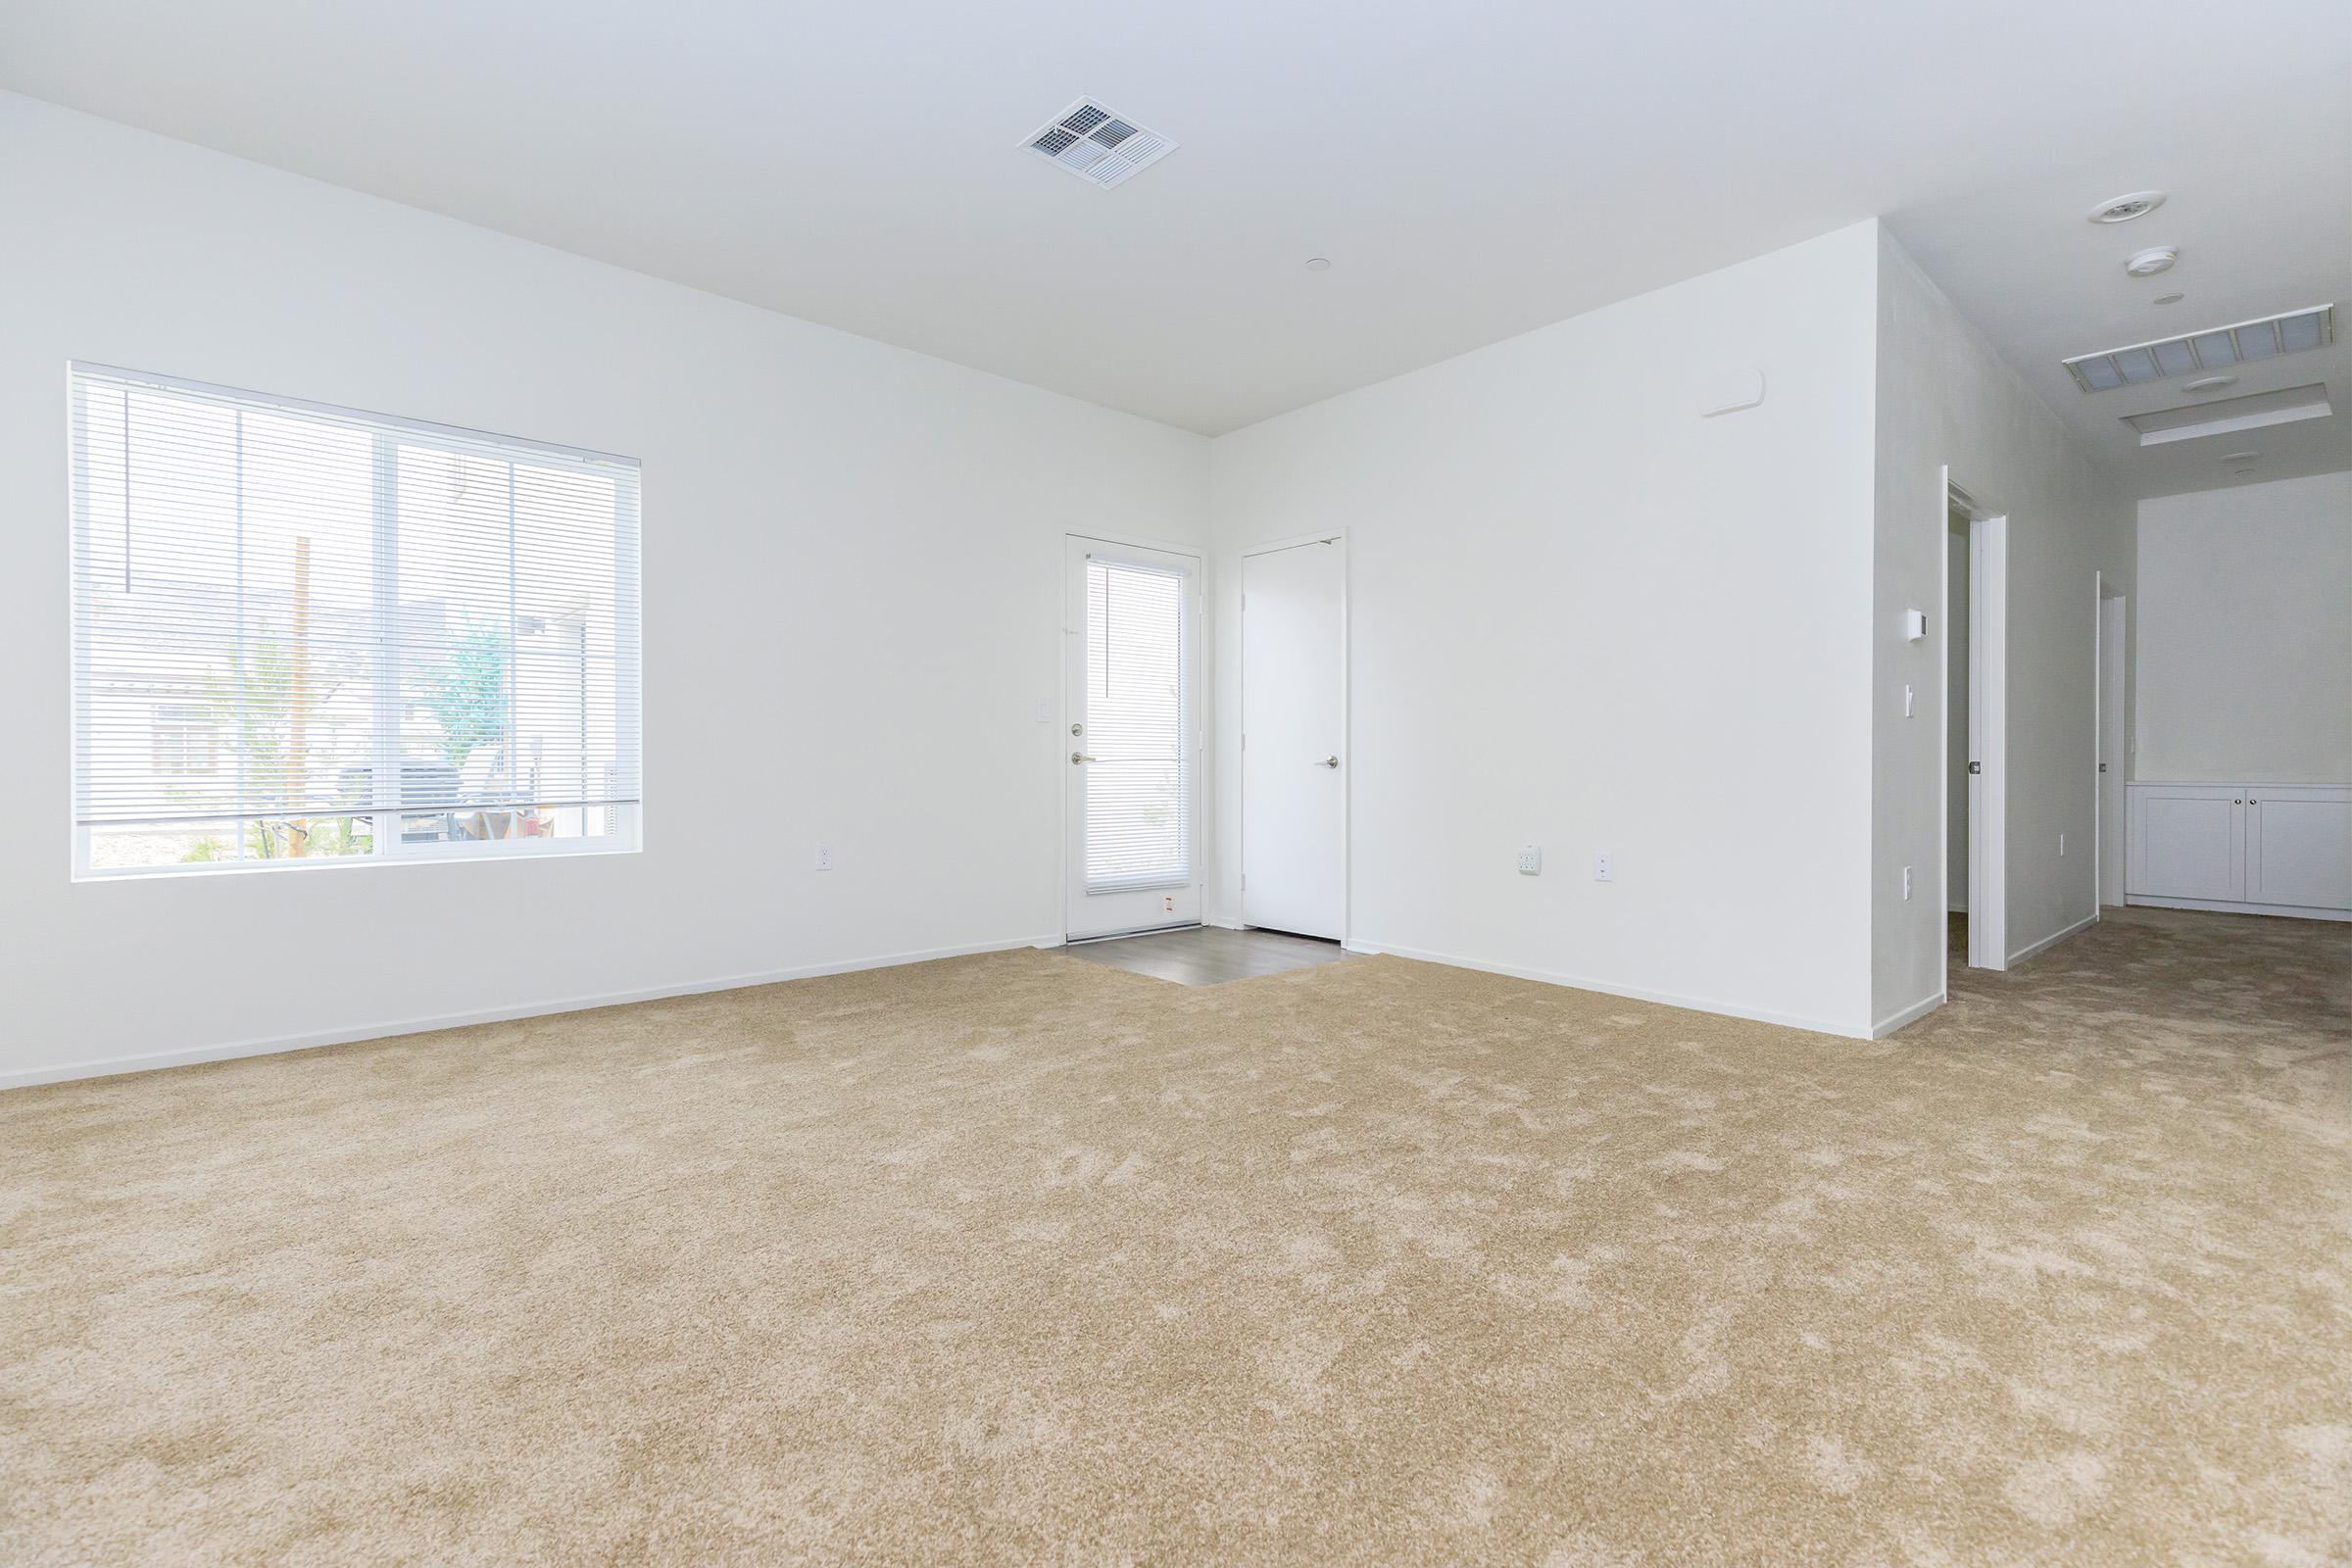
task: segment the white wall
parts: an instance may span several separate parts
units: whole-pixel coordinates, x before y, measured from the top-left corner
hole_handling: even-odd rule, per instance
[[[2148,779],[2280,783],[2352,781],[2352,473],[2336,473],[2147,500],[2138,505],[2139,595],[2138,607],[2137,776]]]
[[[1072,523],[1205,541],[1207,443],[1146,421],[17,97],[0,94],[0,529],[11,567],[0,578],[0,730],[24,746],[0,779],[0,1083],[262,1042],[362,1036],[417,1020],[500,1012],[906,955],[1048,939],[1059,932],[1057,739],[1035,706],[1056,695],[1059,534]],[[631,455],[643,460],[646,848],[642,856],[172,877],[77,885],[69,881],[66,365],[81,359]],[[836,845],[835,870],[810,870],[816,840]]]
[[[2049,409],[2015,375],[1890,238],[1882,233],[1878,334],[1876,617],[1873,623],[1873,995],[1882,1022],[1932,1003],[1940,990],[1945,925],[1943,903],[1923,882],[1941,856],[1944,713],[1939,636],[1907,642],[1902,612],[1941,605],[1948,545],[1943,469],[1988,511],[2008,515],[2006,944],[2017,955],[2095,916],[2097,580],[2129,592],[2133,570],[2132,504],[2067,436]],[[1921,696],[1911,718],[1903,717],[1902,689],[1909,682]],[[1914,897],[1901,899],[1901,870],[1915,867]]]
[[[1856,1034],[1869,1026],[1869,659],[1876,224],[1865,223],[1220,437],[1213,446],[1220,650],[1238,647],[1239,552],[1257,543],[1337,526],[1349,541],[1353,946],[1453,960]],[[1216,668],[1216,800],[1221,822],[1238,815],[1238,667],[1227,659]],[[1769,392],[1760,408],[1704,419],[1696,410],[1703,372],[1718,366],[1763,368]],[[1214,914],[1233,919],[1240,867],[1225,832]],[[1542,877],[1518,876],[1513,856],[1528,841],[1547,849]],[[1593,881],[1592,856],[1614,854],[1616,881]]]

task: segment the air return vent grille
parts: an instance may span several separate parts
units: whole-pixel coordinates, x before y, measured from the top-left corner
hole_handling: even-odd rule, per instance
[[[2151,382],[2178,375],[2193,374],[2324,346],[2333,341],[2332,304],[2265,318],[2073,358],[2063,362],[2083,391],[2093,392]]]
[[[1024,144],[1030,152],[1076,175],[1102,186],[1114,186],[1176,149],[1176,142],[1143,128],[1091,100],[1082,99],[1025,139]]]

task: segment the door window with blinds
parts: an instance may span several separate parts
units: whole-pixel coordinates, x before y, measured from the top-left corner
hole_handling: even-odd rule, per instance
[[[1086,564],[1085,740],[1092,760],[1086,781],[1085,882],[1090,894],[1178,887],[1192,882],[1190,769],[1184,738],[1191,728],[1185,673],[1187,579],[1185,573],[1148,564],[1093,557]]]
[[[635,849],[639,834],[638,468],[634,461],[107,368],[74,366],[71,378],[73,581],[74,821],[76,874],[298,866]]]

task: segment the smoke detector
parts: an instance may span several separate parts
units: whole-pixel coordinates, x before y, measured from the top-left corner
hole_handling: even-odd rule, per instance
[[[1023,140],[1027,151],[1102,187],[1115,186],[1176,149],[1176,142],[1143,128],[1091,99],[1082,98]]]
[[[2136,277],[2152,276],[2168,270],[2178,263],[2179,255],[2177,248],[2166,246],[2150,248],[2137,252],[2127,260],[2124,265],[2128,273]]]
[[[2167,200],[2165,191],[2147,190],[2111,198],[2092,208],[2086,215],[2087,220],[2097,223],[2120,223],[2139,218],[2161,206]]]

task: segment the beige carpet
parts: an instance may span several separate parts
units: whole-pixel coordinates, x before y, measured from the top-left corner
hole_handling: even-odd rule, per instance
[[[1873,1046],[1396,960],[1369,958],[1197,991],[1036,951],[0,1096],[0,1562],[56,1563],[607,1562],[2306,1564],[2352,1557],[2352,928],[2133,911]]]

